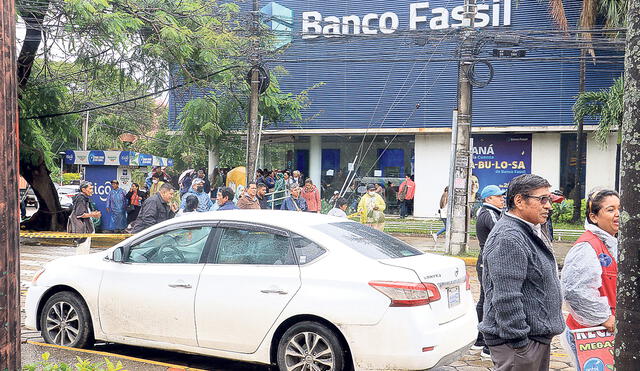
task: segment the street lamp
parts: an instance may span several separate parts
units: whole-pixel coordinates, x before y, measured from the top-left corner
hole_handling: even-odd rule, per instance
[[[66,153],[67,152],[59,152],[58,154],[60,157],[60,184],[62,187],[63,183],[63,170],[64,160]]]

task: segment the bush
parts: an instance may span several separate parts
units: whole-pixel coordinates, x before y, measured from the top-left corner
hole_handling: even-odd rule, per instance
[[[74,370],[79,371],[127,371],[119,361],[115,364],[105,358],[105,363],[92,363],[88,360],[83,360],[77,357],[77,362],[73,367],[65,363],[53,363],[49,362],[50,354],[46,352],[41,356],[43,361],[36,363],[23,366],[23,371],[54,371],[52,370],[61,371],[70,371]]]
[[[573,200],[566,200],[561,203],[554,203],[553,208],[552,221],[555,223],[571,223],[573,215],[573,210],[574,204]],[[579,223],[583,223],[585,219],[586,204],[586,200],[584,198],[581,202],[581,215]]]
[[[65,184],[69,184],[72,182],[70,181],[79,180],[81,178],[79,173],[63,173],[63,183]]]

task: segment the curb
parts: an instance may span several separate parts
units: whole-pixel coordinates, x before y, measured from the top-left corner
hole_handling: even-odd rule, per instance
[[[101,351],[68,347],[28,340],[26,343],[37,346],[53,348],[78,353],[95,355],[140,363],[156,366],[167,367],[167,371],[208,371],[201,369],[193,368],[169,363],[156,361],[134,357]]]

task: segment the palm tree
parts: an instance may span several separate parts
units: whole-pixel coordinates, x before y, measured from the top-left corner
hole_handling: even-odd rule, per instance
[[[594,134],[597,142],[604,146],[608,144],[609,133],[613,130],[618,130],[618,145],[620,142],[620,131],[619,129],[623,119],[623,98],[624,86],[623,77],[618,77],[609,89],[603,89],[599,91],[589,91],[581,93],[577,98],[573,107],[574,115],[574,119],[576,123],[582,121],[587,117],[598,118],[598,126]]]
[[[604,21],[603,28],[620,28],[625,26],[626,22],[626,16],[628,5],[627,0],[583,0],[578,25],[578,29],[588,31],[593,30],[599,17]],[[576,115],[577,133],[577,165],[575,177],[575,186],[577,187],[574,198],[574,206],[573,221],[577,223],[581,214],[581,201],[582,195],[580,191],[581,187],[582,175],[581,160],[583,157],[583,142],[585,139],[583,132],[583,121],[584,115],[580,116]],[[569,27],[564,8],[563,0],[549,0],[549,12],[557,27],[561,30],[567,31]],[[595,51],[591,46],[592,35],[591,32],[583,32],[578,35],[587,42],[588,49],[581,49],[580,72],[580,96],[586,94],[584,88],[585,84],[584,79],[586,75],[586,62],[584,58],[587,52],[595,59]],[[601,138],[603,136],[604,128],[597,129]],[[585,96],[581,102],[582,106],[590,96]],[[613,33],[611,37],[618,37],[617,33]]]

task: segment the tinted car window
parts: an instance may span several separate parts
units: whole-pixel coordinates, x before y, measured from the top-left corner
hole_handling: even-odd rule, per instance
[[[296,264],[291,248],[288,237],[264,231],[248,230],[237,228],[223,228],[221,238],[218,246],[217,261],[218,264],[245,264],[268,265],[294,265]]]
[[[127,261],[135,263],[187,263],[194,264],[199,263],[207,241],[213,227],[195,227],[191,228],[178,229],[163,233],[159,235],[135,245],[131,247]]]
[[[312,261],[316,259],[327,251],[315,243],[301,236],[297,235],[292,235],[291,237],[296,255],[298,259],[299,264],[303,265]]]
[[[333,238],[337,239],[351,248],[368,257],[375,259],[399,258],[417,255],[422,255],[420,251],[400,240],[367,226],[353,222],[338,222],[319,225],[314,227]]]

